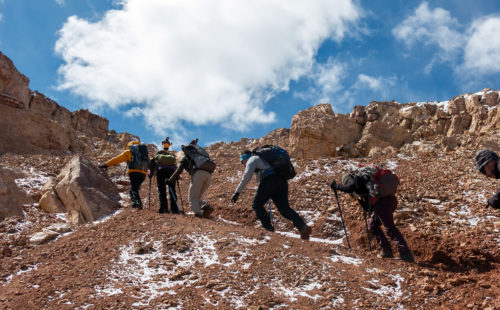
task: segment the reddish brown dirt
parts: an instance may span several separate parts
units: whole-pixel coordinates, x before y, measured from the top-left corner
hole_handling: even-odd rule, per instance
[[[238,183],[242,168],[237,159],[237,153],[215,156],[218,166],[205,199],[216,209],[211,219],[198,219],[191,215],[157,214],[156,182],[152,181],[151,210],[132,210],[126,204],[121,212],[99,223],[83,225],[47,244],[36,246],[27,242],[31,234],[61,219],[38,210],[36,205],[25,206],[25,218],[10,218],[0,223],[0,309],[270,309],[500,309],[500,234],[500,211],[484,208],[486,196],[495,191],[496,182],[484,178],[474,171],[471,159],[474,151],[460,150],[454,153],[438,154],[417,154],[370,160],[394,167],[402,182],[398,196],[400,204],[395,216],[397,224],[415,255],[416,264],[377,257],[378,247],[372,240],[373,253],[369,252],[361,209],[349,195],[340,194],[340,201],[352,248],[334,242],[344,236],[334,196],[328,186],[332,179],[340,180],[350,165],[367,162],[363,159],[350,161],[335,159],[304,160],[296,162],[297,177],[290,181],[290,204],[313,225],[312,241],[300,240],[292,225],[272,209],[277,233],[269,233],[262,229],[250,206],[256,184],[251,182],[236,205],[229,200]],[[46,175],[55,175],[67,159],[39,155],[22,157],[5,154],[0,157],[0,163],[5,166],[25,168],[32,167]],[[181,181],[183,208],[188,212],[187,199],[188,176],[184,173]],[[116,180],[123,174],[123,168],[111,168],[109,174]],[[148,205],[148,179],[141,189],[144,204]],[[126,182],[120,181],[122,190],[128,191]]]

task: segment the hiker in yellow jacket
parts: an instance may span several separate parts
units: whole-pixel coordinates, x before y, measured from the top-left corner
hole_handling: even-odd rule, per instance
[[[139,192],[141,186],[147,176],[149,163],[146,146],[138,141],[132,141],[128,143],[127,148],[124,152],[108,161],[103,165],[98,167],[106,169],[109,167],[123,162],[127,162],[127,166],[128,168],[127,173],[130,179],[131,188],[129,193],[132,206],[134,208],[142,209],[142,203]]]

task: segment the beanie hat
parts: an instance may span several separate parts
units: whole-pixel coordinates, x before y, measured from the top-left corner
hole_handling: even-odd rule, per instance
[[[251,157],[251,152],[248,150],[246,150],[242,152],[240,156],[240,162],[242,162],[247,159]]]
[[[198,141],[198,138],[197,138],[193,140],[188,144],[193,145],[197,145]]]
[[[482,170],[485,165],[489,162],[493,160],[494,161],[498,161],[499,157],[496,153],[490,150],[481,150],[476,153],[475,158],[476,165],[476,169],[483,173],[484,173]]]

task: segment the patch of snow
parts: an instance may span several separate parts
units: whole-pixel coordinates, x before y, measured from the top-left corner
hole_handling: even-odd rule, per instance
[[[390,170],[393,170],[397,168],[398,164],[396,161],[392,160],[387,160],[386,164],[386,168]]]
[[[404,279],[401,275],[398,274],[394,275],[388,275],[393,281],[394,279],[395,286],[389,285],[379,285],[380,280],[378,278],[370,280],[369,283],[379,287],[378,289],[375,289],[363,287],[366,290],[381,296],[385,296],[389,299],[394,301],[398,299],[403,296],[403,293],[401,284],[403,283]]]
[[[358,258],[350,257],[339,255],[334,255],[328,258],[334,263],[341,262],[352,265],[359,266],[363,261],[363,260]]]
[[[226,223],[237,226],[242,226],[242,224],[235,222],[227,220],[223,218],[219,215],[218,217],[218,221],[219,220]]]
[[[32,167],[29,168],[29,173],[28,177],[24,178],[16,179],[14,180],[17,186],[22,189],[28,194],[33,194],[42,189],[44,185],[49,179],[49,177],[40,172],[38,172]]]

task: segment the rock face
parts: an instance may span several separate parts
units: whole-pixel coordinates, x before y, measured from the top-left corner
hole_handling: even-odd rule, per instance
[[[103,174],[100,169],[84,158],[79,155],[75,155],[56,178],[49,181],[44,187],[44,191],[39,203],[40,207],[45,210],[51,212],[59,212],[63,211],[68,213],[68,217],[74,224],[81,223],[91,222],[103,216],[110,214],[120,207],[118,190],[112,181]]]
[[[33,93],[29,88],[29,79],[19,73],[10,59],[0,52],[0,122],[2,126],[0,133],[0,152],[23,153],[46,152],[54,153],[83,151],[84,144],[80,143],[78,137],[82,134],[107,140],[109,134],[108,129],[108,120],[100,116],[91,113],[87,110],[82,110],[71,112],[54,101],[35,91]]]
[[[15,184],[14,179],[18,174],[13,170],[4,168],[0,166],[0,221],[8,217],[15,216],[23,216],[22,204],[33,203],[32,199]]]
[[[321,104],[300,112],[293,117],[290,133],[291,156],[301,159],[335,156],[353,157],[360,156],[373,156],[395,152],[399,149],[403,148],[408,151],[434,151],[438,149],[449,151],[465,143],[475,143],[474,147],[488,147],[498,151],[500,139],[494,134],[500,131],[499,92],[487,88],[477,93],[460,95],[445,102],[415,103],[400,104],[396,102],[372,102],[367,106],[356,106],[350,115],[334,114],[329,104]]]

